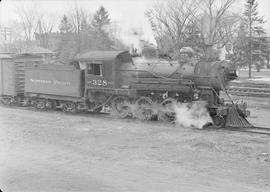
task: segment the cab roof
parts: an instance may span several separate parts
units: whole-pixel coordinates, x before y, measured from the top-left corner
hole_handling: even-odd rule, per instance
[[[92,51],[88,52],[76,55],[74,59],[72,60],[79,61],[84,61],[95,60],[106,61],[115,60],[117,56],[121,55],[122,54],[126,54],[129,52],[127,51]]]

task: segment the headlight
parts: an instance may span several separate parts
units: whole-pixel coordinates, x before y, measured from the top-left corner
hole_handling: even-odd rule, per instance
[[[233,80],[237,78],[238,77],[237,72],[237,70],[233,69],[228,71],[230,72],[228,74],[227,72],[227,77],[229,80]]]

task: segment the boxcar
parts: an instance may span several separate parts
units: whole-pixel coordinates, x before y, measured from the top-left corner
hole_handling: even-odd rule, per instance
[[[25,66],[28,64],[38,64],[43,62],[43,58],[42,57],[30,54],[20,54],[16,55],[12,54],[0,54],[0,96],[2,101],[7,103],[11,103],[16,101],[19,97],[19,96],[23,97],[24,93],[25,81]]]
[[[10,54],[1,54],[0,57],[0,76],[1,74],[0,83],[0,95],[3,96],[11,95],[15,95],[16,90],[15,89],[15,80],[14,67],[13,60]]]

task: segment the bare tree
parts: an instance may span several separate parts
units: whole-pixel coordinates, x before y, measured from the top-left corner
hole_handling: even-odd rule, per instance
[[[146,12],[146,16],[147,16],[150,22],[158,44],[162,47],[168,49],[172,49],[174,54],[177,54],[177,50],[181,48],[182,46],[188,30],[188,26],[192,25],[196,21],[197,15],[198,7],[194,4],[192,0],[171,0],[165,3],[157,2],[151,9]]]
[[[24,39],[24,35],[23,31],[24,31],[19,21],[15,20],[9,23],[9,27],[12,29],[11,34],[11,39],[9,47],[9,51],[12,52],[17,53],[21,53],[24,48],[25,50],[25,48],[22,42],[22,39]]]
[[[228,43],[234,43],[236,40],[237,35],[241,21],[241,17],[239,14],[235,13],[229,13],[228,12],[222,21],[222,25],[220,25],[218,32],[218,42],[220,45],[220,47],[222,47],[226,45]]]
[[[45,13],[41,15],[39,19],[39,31],[41,31],[43,33],[51,33],[53,30],[56,24],[57,20],[55,16],[56,15],[49,14],[45,14]]]
[[[236,0],[227,0],[223,1],[217,0],[204,0],[199,3],[197,3],[202,11],[202,19],[200,25],[200,29],[203,35],[204,35],[205,43],[211,45],[219,43],[225,39],[226,35],[226,29],[224,28],[231,28],[231,27],[234,22],[233,18],[228,12],[229,9],[235,1]]]
[[[50,14],[51,15],[43,13],[39,18],[38,23],[38,31],[37,29],[38,34],[35,34],[39,36],[40,44],[40,46],[47,48],[48,48],[49,42],[49,37],[52,32],[54,28],[56,23],[56,19],[54,15]]]
[[[17,6],[15,10],[17,15],[18,16],[17,21],[19,24],[21,29],[21,33],[25,42],[25,49],[27,50],[31,45],[33,40],[36,40],[37,36],[40,41],[40,45],[44,47],[48,47],[48,40],[49,42],[48,34],[50,34],[53,30],[57,20],[55,16],[55,15],[44,13],[40,11],[38,5],[35,3],[29,3],[25,2],[27,3],[22,4],[22,6],[18,7]],[[16,30],[17,34],[20,31]]]
[[[76,5],[76,6],[69,11],[68,18],[71,24],[72,32],[73,36],[74,34],[74,39],[78,45],[78,50],[76,51],[80,52],[83,47],[87,45],[90,33],[89,33],[91,25],[90,27],[90,25],[92,16],[91,16],[90,12],[89,12],[82,8]]]
[[[36,5],[32,5],[31,7],[22,6],[17,8],[18,21],[19,21],[21,26],[22,26],[24,36],[26,43],[26,47],[29,48],[31,41],[34,39],[36,31],[37,31],[38,27],[38,22],[41,16],[37,9]]]
[[[75,6],[75,7],[71,9],[68,16],[72,25],[73,32],[78,35],[80,34],[83,29],[86,25],[89,25],[91,16],[86,10],[77,6]]]
[[[233,13],[229,13],[229,9],[236,0],[203,0],[199,1],[191,0],[171,0],[166,3],[157,2],[151,9],[147,11],[146,15],[149,20],[158,42],[156,42],[162,46],[169,44],[169,49],[173,49],[174,55],[183,46],[185,46],[185,42],[191,33],[190,34],[190,29],[196,32],[196,35],[199,36],[204,45],[205,52],[210,58],[213,57],[212,50],[213,45],[222,44],[223,47],[235,32],[236,24],[239,19]]]
[[[197,4],[201,11],[201,16],[199,21],[197,25],[201,33],[202,37],[204,41],[204,47],[205,51],[206,59],[215,59],[217,56],[214,51],[212,46],[216,45],[221,48],[225,46],[229,42],[230,42],[237,33],[237,28],[240,22],[240,16],[234,13],[231,13],[229,10],[233,4],[234,4],[235,0],[205,0],[201,1],[197,1]]]

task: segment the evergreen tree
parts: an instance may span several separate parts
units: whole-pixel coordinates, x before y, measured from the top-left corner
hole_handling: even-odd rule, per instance
[[[240,66],[248,65],[252,58],[252,64],[256,64],[255,65],[258,71],[264,65],[264,61],[267,57],[267,53],[269,52],[267,45],[266,47],[267,41],[265,34],[265,29],[262,27],[265,22],[264,17],[259,15],[257,8],[258,8],[258,2],[255,0],[247,0],[245,5],[245,9],[239,30],[237,39],[234,45],[234,57],[235,61],[237,61]]]
[[[108,12],[102,5],[96,12],[92,21],[92,25],[93,35],[95,38],[95,42],[94,42],[96,49],[105,50],[112,49],[113,43],[112,39],[109,36],[108,32],[107,32],[105,27],[109,25],[110,24],[110,20]]]
[[[93,28],[99,30],[103,30],[103,27],[110,24],[110,20],[108,12],[102,5],[96,12],[93,19],[92,24]]]
[[[69,16],[64,15],[59,26],[61,33],[61,39],[59,43],[58,50],[58,61],[62,63],[69,63],[70,61],[76,54],[88,51],[95,50],[110,50],[116,48],[115,44],[119,45],[120,43],[114,37],[110,35],[108,31],[110,23],[110,20],[108,12],[102,5],[96,12],[92,20],[89,19],[89,14],[82,9],[74,9],[72,13],[68,15]]]
[[[247,0],[245,5],[245,9],[244,14],[243,21],[246,26],[247,31],[251,26],[252,34],[256,35],[260,35],[265,33],[265,31],[263,27],[263,25],[265,22],[265,21],[263,16],[259,16],[258,10],[258,2],[255,0]]]
[[[58,52],[57,57],[59,62],[61,63],[68,64],[70,59],[75,55],[78,49],[78,45],[75,40],[75,37],[73,33],[72,26],[67,16],[65,15],[64,14],[60,23],[59,28],[61,35],[61,39],[58,45]]]
[[[247,30],[246,29],[245,25],[242,20],[242,22],[240,24],[238,32],[237,37],[233,45],[233,56],[232,60],[236,63],[237,66],[242,67],[243,67],[247,65],[248,58],[249,54],[248,56],[249,44],[250,46],[248,39],[248,35],[249,35]]]
[[[59,44],[57,58],[58,62],[62,63],[63,64],[69,64],[70,62],[73,58],[79,51],[79,45],[77,42],[76,36],[74,34],[68,33],[70,34],[65,34],[62,38]]]
[[[81,25],[81,31],[86,32],[90,30],[90,27],[88,23],[87,22],[86,18],[82,18]]]
[[[69,21],[66,15],[64,15],[61,21],[59,28],[61,33],[68,33],[72,31],[72,26]]]

